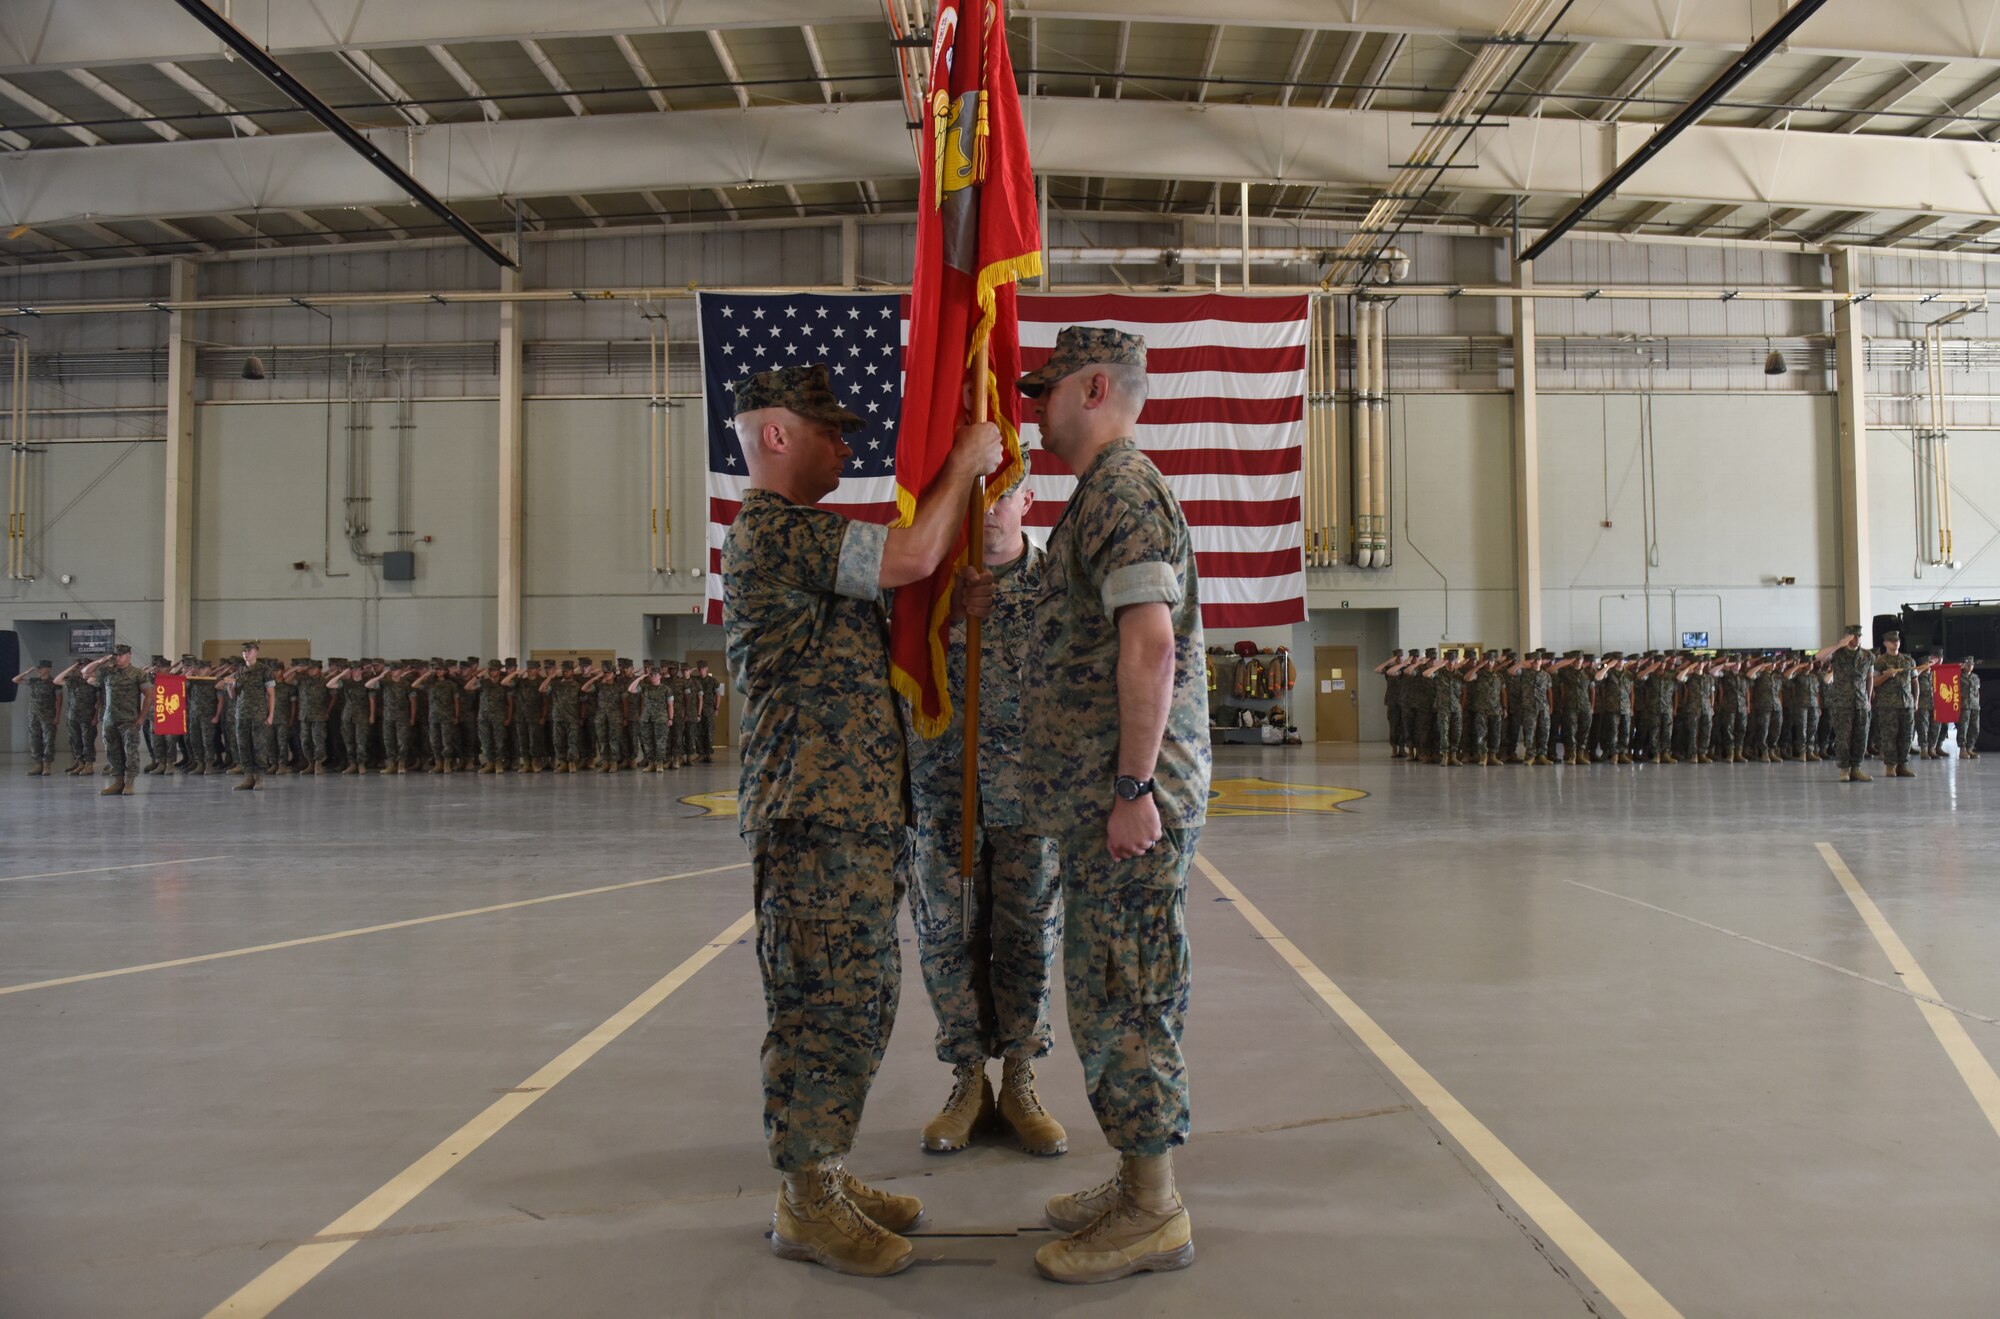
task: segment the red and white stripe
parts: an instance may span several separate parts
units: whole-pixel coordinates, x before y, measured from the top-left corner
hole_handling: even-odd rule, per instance
[[[1045,360],[1061,327],[1072,324],[1110,327],[1140,335],[1148,341],[1148,401],[1134,434],[1139,446],[1159,467],[1187,517],[1197,558],[1204,625],[1210,630],[1284,625],[1305,619],[1301,518],[1309,307],[1305,296],[1204,295],[1022,295],[1018,299],[1023,368],[1031,371]],[[1021,440],[1032,449],[1031,482],[1037,501],[1027,520],[1039,528],[1054,526],[1077,480],[1061,461],[1040,447],[1038,426],[1024,424]],[[745,475],[710,472],[708,619],[721,619],[720,548],[747,486]],[[824,506],[850,517],[886,523],[896,516],[893,477],[846,480]]]

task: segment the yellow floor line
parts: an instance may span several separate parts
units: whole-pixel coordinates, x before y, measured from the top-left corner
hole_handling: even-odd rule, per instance
[[[480,907],[181,958],[0,987],[0,996],[181,967],[339,940],[613,892],[747,868],[748,861],[731,864]]]
[[[84,869],[0,877],[1,883],[110,872],[226,859],[232,854],[221,854],[214,856],[186,858]]]
[[[208,1319],[267,1316],[358,1243],[358,1234],[372,1233],[566,1078],[642,1019],[751,928],[754,912],[748,912],[613,1015],[363,1200],[319,1231],[316,1240],[295,1247],[209,1313]]]
[[[1207,860],[1198,853],[1195,863],[1259,934],[1459,1144],[1624,1316],[1628,1319],[1679,1319],[1680,1313],[1550,1187],[1415,1060]]]
[[[1996,1134],[2000,1134],[2000,1075],[1975,1045],[1958,1017],[1942,1005],[1936,988],[1834,848],[1827,841],[1815,844],[1824,860],[1886,956],[1891,966],[1914,993],[1917,1005],[1945,1053],[1963,1079]]]

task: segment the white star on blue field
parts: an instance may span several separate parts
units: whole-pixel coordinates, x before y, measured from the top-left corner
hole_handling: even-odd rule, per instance
[[[783,367],[826,363],[836,397],[867,424],[845,437],[855,455],[843,475],[852,479],[893,475],[896,434],[900,423],[902,368],[900,295],[742,294],[703,294],[699,298],[705,396],[709,425],[709,465],[711,471],[740,474],[746,471],[733,426],[734,406],[733,383],[750,375]]]

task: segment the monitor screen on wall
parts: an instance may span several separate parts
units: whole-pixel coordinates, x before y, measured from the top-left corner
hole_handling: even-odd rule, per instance
[[[1708,631],[1701,632],[1682,632],[1681,637],[1681,649],[1707,649],[1710,644]]]
[[[110,624],[73,625],[70,629],[70,654],[77,656],[103,656],[111,653],[115,642],[115,627]]]

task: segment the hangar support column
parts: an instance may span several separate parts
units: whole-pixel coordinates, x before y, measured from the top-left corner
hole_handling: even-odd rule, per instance
[[[1516,555],[1517,626],[1516,647],[1521,654],[1543,645],[1542,590],[1539,497],[1539,448],[1535,302],[1531,296],[1513,298],[1513,370],[1514,512]],[[1533,264],[1516,262],[1514,284],[1520,290],[1533,288]]]
[[[160,652],[172,659],[193,652],[192,594],[195,476],[194,440],[196,351],[194,310],[169,312],[164,467],[163,568]],[[197,296],[196,264],[191,260],[179,257],[170,263],[170,301],[175,304],[191,303]]]
[[[523,367],[522,319],[524,305],[513,300],[499,303],[499,377],[496,427],[497,445],[496,645],[495,656],[521,656],[522,584],[521,580]],[[517,266],[501,271],[501,289],[508,294],[522,291],[521,271]]]
[[[1841,248],[1831,255],[1834,290],[1847,296],[1834,310],[1837,417],[1838,495],[1841,531],[1841,624],[1869,624],[1872,612],[1867,474],[1867,446],[1865,368],[1865,340],[1859,296],[1865,293],[1856,274],[1857,259],[1853,249]]]

